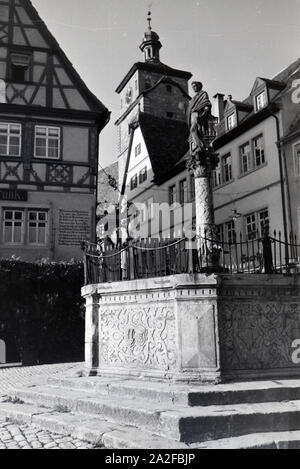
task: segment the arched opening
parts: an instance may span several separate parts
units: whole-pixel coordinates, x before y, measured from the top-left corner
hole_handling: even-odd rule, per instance
[[[4,340],[0,339],[0,365],[2,364],[6,364],[6,342],[5,344]]]

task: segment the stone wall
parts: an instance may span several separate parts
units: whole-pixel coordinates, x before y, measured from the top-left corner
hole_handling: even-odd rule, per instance
[[[86,357],[87,367],[95,373],[112,373],[162,378],[172,378],[180,380],[219,380],[219,358],[216,346],[218,342],[217,331],[217,277],[179,275],[170,277],[90,286],[84,288],[83,293],[87,300],[86,317]]]
[[[184,274],[171,277],[86,286],[83,290],[83,295],[86,299],[86,366],[92,374],[113,374],[185,381],[207,381],[218,382],[222,379],[277,377],[300,375],[300,365],[293,362],[293,342],[300,339],[300,281],[295,277],[256,275],[229,276],[219,275],[190,275]]]
[[[293,363],[292,357],[294,352],[293,343],[300,338],[300,277],[286,277],[278,275],[269,276],[263,275],[244,275],[222,277],[222,287],[219,292],[218,308],[220,339],[220,349],[222,372],[225,377],[250,377],[296,375],[300,375],[300,365]]]

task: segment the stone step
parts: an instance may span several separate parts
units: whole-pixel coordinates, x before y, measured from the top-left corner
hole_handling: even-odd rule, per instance
[[[95,447],[103,445],[107,448],[120,449],[231,449],[300,449],[300,431],[293,431],[249,434],[237,437],[209,441],[189,445],[164,438],[133,427],[112,423],[95,416],[88,416],[80,414],[56,412],[32,405],[5,403],[0,403],[0,418],[5,418],[21,424],[32,424],[41,429],[50,431],[54,433],[68,435],[88,442],[95,445]]]
[[[55,412],[51,410],[32,405],[5,403],[0,403],[0,418],[5,418],[21,424],[32,424],[41,429],[64,435],[69,435],[95,445],[95,447],[103,445],[107,448],[120,449],[222,449],[300,449],[300,431],[292,431],[268,433],[256,433],[230,438],[209,441],[189,445],[164,438],[133,427],[112,423],[95,416],[89,416],[81,414]]]
[[[47,430],[54,433],[71,436],[90,443],[98,447],[104,445],[106,448],[119,449],[189,449],[188,445],[161,437],[133,427],[114,423],[105,420],[100,417],[73,413],[63,413],[55,412],[49,409],[32,405],[5,403],[0,403],[0,418],[5,418],[21,424],[31,424],[43,430]]]
[[[181,405],[167,407],[165,404],[136,400],[117,399],[110,396],[96,396],[85,391],[69,389],[67,393],[64,388],[45,386],[28,389],[14,391],[13,396],[25,402],[54,409],[68,410],[75,412],[100,416],[104,419],[123,425],[131,425],[168,439],[190,443],[240,436],[251,433],[258,433],[274,431],[291,431],[300,430],[300,400],[288,402],[274,402],[247,404],[220,405],[196,407],[180,406]]]
[[[110,396],[114,398],[118,397],[128,399],[145,399],[150,402],[178,405],[199,406],[224,405],[229,405],[243,403],[253,403],[274,402],[291,401],[300,400],[300,380],[263,381],[259,382],[246,382],[232,383],[217,385],[184,385],[176,384],[172,382],[168,383],[152,382],[120,378],[103,378],[99,377],[79,378],[65,378],[49,377],[48,383],[57,387],[72,389],[82,390],[95,393],[102,396]]]
[[[217,440],[207,441],[203,443],[190,445],[190,449],[220,449],[218,450],[227,449],[300,449],[300,431],[285,431],[287,432],[259,433],[254,433],[232,438],[228,438]]]

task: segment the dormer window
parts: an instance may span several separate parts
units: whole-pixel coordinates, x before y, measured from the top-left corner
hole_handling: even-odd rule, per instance
[[[237,125],[236,114],[237,113],[234,113],[230,114],[227,118],[227,130],[231,130],[232,129]]]
[[[257,95],[256,98],[256,110],[258,111],[262,109],[267,106],[267,93],[265,89],[264,91]]]

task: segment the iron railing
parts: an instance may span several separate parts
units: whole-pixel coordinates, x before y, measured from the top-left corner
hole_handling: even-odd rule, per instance
[[[272,236],[267,235],[262,238],[256,237],[244,240],[242,234],[228,242],[220,240],[212,240],[205,235],[201,238],[197,236],[193,240],[185,239],[164,240],[152,239],[128,242],[120,247],[116,247],[109,240],[97,245],[86,242],[83,246],[85,273],[85,283],[90,284],[159,277],[165,277],[171,275],[185,273],[215,272],[231,274],[244,273],[288,274],[300,272],[300,247],[297,243],[297,237],[291,234],[288,243],[284,242],[280,233],[275,231]]]

